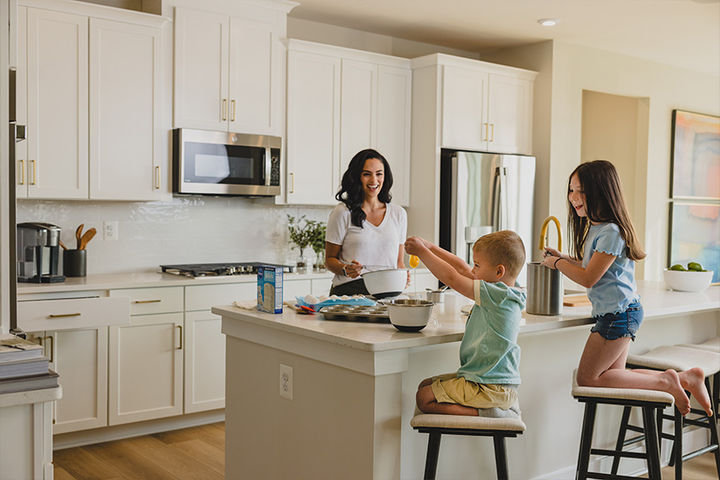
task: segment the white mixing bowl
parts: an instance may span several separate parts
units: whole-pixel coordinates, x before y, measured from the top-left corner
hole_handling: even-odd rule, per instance
[[[424,328],[430,319],[433,309],[433,302],[424,300],[410,299],[399,299],[383,303],[387,305],[390,321],[399,331],[416,332]]]
[[[370,294],[377,298],[384,298],[399,295],[405,288],[407,281],[407,271],[404,269],[387,269],[368,272],[361,274],[365,286]]]
[[[698,271],[680,271],[665,269],[663,273],[665,284],[673,290],[689,292],[699,292],[704,290],[710,285],[713,275],[713,271],[700,272]]]

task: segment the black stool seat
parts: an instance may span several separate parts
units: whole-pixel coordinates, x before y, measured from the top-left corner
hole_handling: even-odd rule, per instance
[[[646,459],[648,466],[648,478],[652,480],[661,480],[661,475],[658,434],[655,421],[658,410],[674,404],[674,398],[669,393],[650,390],[578,386],[575,371],[573,375],[573,382],[572,395],[580,402],[585,404],[585,408],[581,439],[576,470],[576,480],[592,479],[605,479],[609,478],[630,480],[635,477],[619,475],[610,475],[605,473],[589,471],[589,461],[591,455],[604,455],[611,456],[616,459],[621,457]],[[645,453],[622,451],[622,448],[614,450],[592,449],[592,442],[595,417],[598,404],[603,404],[641,407],[643,414],[644,432],[646,447]]]
[[[474,416],[435,414],[424,414],[417,411],[411,422],[411,426],[421,433],[429,433],[429,438],[424,477],[426,480],[435,478],[439,453],[441,435],[464,435],[493,437],[498,480],[508,480],[507,458],[504,439],[508,437],[516,437],[525,431],[526,427],[520,418],[493,418]]]

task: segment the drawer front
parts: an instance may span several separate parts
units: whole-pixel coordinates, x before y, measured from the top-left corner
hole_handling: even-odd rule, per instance
[[[160,287],[156,288],[125,289],[111,290],[110,297],[128,297],[130,306],[130,315],[136,315],[183,312],[183,287]]]
[[[290,281],[284,281],[283,286],[283,296],[284,300],[294,301],[298,297],[304,297],[309,294],[311,294],[312,289],[311,280],[294,280]]]
[[[18,303],[17,313],[18,317],[18,326],[22,329],[29,332],[51,330],[60,330],[117,325],[128,325],[130,312],[128,299],[124,297],[113,298],[107,297],[93,298],[54,300],[22,301]]]
[[[235,301],[243,301],[257,299],[257,287],[256,283],[241,283],[239,284],[231,284],[192,286],[185,287],[186,305],[186,311],[191,311],[210,310],[212,306],[230,305]]]

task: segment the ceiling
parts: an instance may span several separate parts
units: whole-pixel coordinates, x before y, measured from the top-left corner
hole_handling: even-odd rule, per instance
[[[720,75],[720,0],[297,0],[301,3],[289,16],[396,37],[477,52],[553,39],[598,48],[662,63]],[[541,27],[536,20],[548,17],[557,18],[560,22],[554,27]]]

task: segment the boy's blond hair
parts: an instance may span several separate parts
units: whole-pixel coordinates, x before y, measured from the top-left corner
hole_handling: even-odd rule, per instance
[[[484,235],[477,240],[473,246],[473,252],[477,253],[485,257],[494,264],[502,264],[505,268],[510,278],[515,279],[520,272],[525,262],[525,248],[522,240],[515,232],[508,230],[503,230]]]

